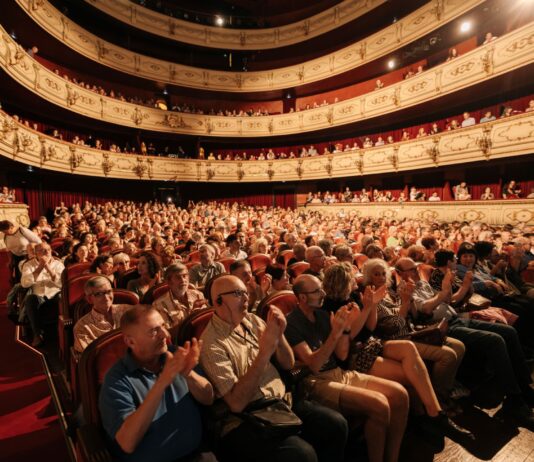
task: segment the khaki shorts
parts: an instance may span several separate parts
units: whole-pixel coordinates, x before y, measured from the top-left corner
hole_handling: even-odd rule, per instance
[[[359,388],[367,388],[368,380],[368,375],[351,370],[344,370],[338,367],[306,378],[304,385],[305,390],[310,399],[312,399],[332,409],[340,410],[339,402],[341,393],[346,386],[353,386]]]

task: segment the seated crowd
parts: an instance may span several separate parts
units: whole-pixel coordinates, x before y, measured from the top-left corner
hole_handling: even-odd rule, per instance
[[[19,308],[32,327],[34,347],[48,340],[42,322],[60,296],[64,270],[77,263],[91,263],[84,293],[92,309],[74,325],[74,349],[80,353],[105,333],[120,328],[129,351],[107,373],[100,395],[100,411],[110,450],[121,459],[195,460],[211,450],[219,460],[343,461],[354,416],[362,420],[369,461],[397,461],[409,414],[420,434],[438,445],[444,434],[462,443],[474,436],[451,420],[468,404],[458,398],[470,393],[456,376],[463,361],[485,367],[468,370],[481,381],[490,368],[506,413],[521,426],[534,429],[534,393],[526,360],[533,355],[534,285],[525,280],[526,271],[534,271],[534,234],[531,226],[492,226],[479,222],[439,223],[421,220],[369,219],[352,212],[336,213],[198,202],[183,210],[171,204],[118,202],[99,205],[58,205],[51,225],[44,216],[30,230],[3,220],[0,225],[23,288],[31,289]],[[168,339],[190,316],[209,307],[214,311],[201,336],[173,346]],[[210,406],[215,400],[227,410],[218,420],[216,447],[202,441],[201,406]],[[275,434],[255,424],[254,412],[275,406],[289,423]],[[137,293],[142,305],[113,304],[113,290],[116,286]],[[284,311],[268,298],[292,290],[294,309]],[[297,364],[303,369],[296,389],[286,376]],[[168,288],[153,301],[151,295],[165,283]],[[425,330],[418,332],[418,325],[436,325]]]
[[[377,135],[375,140],[373,135],[342,140],[334,142],[322,143],[322,149],[313,145],[282,148],[257,149],[253,151],[241,151],[211,152],[206,156],[204,147],[199,147],[198,158],[212,161],[219,160],[223,161],[268,160],[303,158],[347,152],[356,152],[363,148],[377,147],[386,145],[434,135],[443,132],[471,126],[477,123],[476,119],[468,112],[463,112],[461,123],[455,118],[449,118],[420,127],[410,127],[401,130],[402,134],[398,137],[394,131]],[[50,126],[24,119],[15,114],[11,116],[14,122],[20,123],[29,128],[46,133],[57,139],[68,141],[74,144],[117,153],[124,153],[182,158],[190,158],[195,157],[184,150],[181,145],[170,146],[166,141],[165,145],[156,145],[152,142],[139,140],[128,142],[119,142],[100,138],[96,136],[76,134]],[[515,108],[521,103],[516,101],[501,105],[500,118],[508,117],[523,112]],[[496,117],[491,110],[483,110],[484,116],[480,118],[479,123],[492,122]],[[525,113],[534,111],[534,99],[530,99]]]

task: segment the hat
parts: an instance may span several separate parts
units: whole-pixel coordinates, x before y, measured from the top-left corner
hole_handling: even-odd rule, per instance
[[[457,255],[458,260],[460,260],[461,256],[465,254],[473,254],[478,260],[478,255],[473,244],[469,243],[462,243],[459,248]]]

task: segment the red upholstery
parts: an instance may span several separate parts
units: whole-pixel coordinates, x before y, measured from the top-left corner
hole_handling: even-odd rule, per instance
[[[117,282],[117,287],[122,289],[126,289],[129,281],[132,280],[139,278],[139,274],[137,268],[138,267],[133,267],[123,273],[120,277]]]
[[[113,301],[114,304],[122,304],[135,305],[139,303],[139,299],[138,295],[131,291],[123,289],[114,289],[113,292],[114,296]]]
[[[300,261],[302,262],[297,262],[291,265],[288,269],[288,270],[292,272],[293,276],[293,277],[297,277],[305,271],[310,267],[309,263],[304,261]]]
[[[284,263],[284,264],[287,268],[287,264],[290,259],[294,257],[294,253],[293,250],[285,250],[280,253],[280,256],[283,257]]]
[[[213,307],[196,311],[186,318],[181,325],[177,335],[177,344],[182,345],[185,341],[190,340],[194,337],[199,338],[213,315],[214,311]]]
[[[355,254],[354,257],[354,262],[359,269],[361,270],[366,261],[369,259],[366,255],[362,254]]]
[[[200,262],[200,252],[197,250],[190,252],[188,256],[188,262]]]
[[[149,289],[145,295],[142,298],[141,302],[144,304],[152,304],[156,300],[169,291],[168,283],[164,282]]]
[[[432,266],[427,264],[422,263],[417,266],[417,268],[418,272],[421,279],[427,282],[429,282],[431,274],[434,269]]]
[[[184,245],[186,244],[180,244],[175,247],[175,253],[178,254],[182,253],[184,250],[186,246]]]
[[[223,258],[217,261],[219,261],[225,268],[225,270],[228,274],[230,271],[230,265],[236,261],[236,259],[231,257],[226,257],[228,258]]]
[[[298,306],[298,299],[292,291],[288,290],[284,290],[282,291],[274,292],[263,299],[258,306],[257,313],[261,318],[266,319],[268,313],[268,309],[269,305],[273,305],[279,308],[286,316]]]
[[[7,295],[11,289],[11,270],[10,266],[11,262],[11,252],[3,248],[0,252],[0,280],[4,282],[0,286],[0,304],[6,300]]]
[[[256,254],[249,257],[248,260],[251,266],[252,271],[254,271],[260,268],[264,268],[271,264],[271,259],[268,255],[262,254]]]
[[[99,390],[105,375],[112,365],[125,354],[127,348],[122,334],[119,330],[115,330],[107,333],[90,344],[81,355],[79,366],[79,379],[82,402],[85,420],[89,423],[100,425],[100,416],[98,406],[98,398]]]
[[[80,275],[86,271],[88,271],[92,263],[88,262],[83,262],[85,263],[77,263],[67,266],[65,272],[66,270],[66,276],[67,280],[70,280]]]
[[[56,251],[62,247],[64,243],[64,238],[59,238],[51,241],[50,245],[53,251]]]
[[[524,281],[528,283],[534,283],[534,270],[533,268],[529,268],[527,269],[521,273],[521,277],[522,276]]]

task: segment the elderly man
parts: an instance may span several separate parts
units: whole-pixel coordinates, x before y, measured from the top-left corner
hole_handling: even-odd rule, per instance
[[[305,261],[306,245],[301,243],[298,243],[293,246],[293,250],[294,256],[288,261],[287,266],[291,266],[293,264],[301,261]]]
[[[200,361],[202,366],[218,393],[233,413],[240,413],[250,404],[262,398],[285,398],[286,389],[272,361],[276,362],[282,369],[291,369],[294,364],[293,353],[284,336],[286,321],[280,310],[271,305],[266,323],[253,314],[247,312],[248,292],[243,282],[235,276],[225,275],[214,280],[210,295],[215,311],[202,336],[203,344]],[[220,453],[223,460],[257,461],[317,461],[343,461],[347,432],[347,423],[340,414],[317,404],[300,400],[293,403],[293,410],[303,421],[301,437],[294,435],[277,438],[259,432],[254,426],[231,413],[222,423]]]
[[[91,311],[78,320],[74,327],[74,350],[80,353],[93,341],[102,335],[110,331],[119,327],[120,319],[122,315],[132,305],[120,304],[113,304],[113,290],[109,279],[103,276],[95,276],[86,282],[84,288],[85,295],[87,300],[91,306]]]
[[[325,253],[321,247],[317,246],[312,246],[307,248],[305,253],[306,261],[311,265],[303,274],[311,275],[317,277],[321,282],[324,276],[323,271],[325,267],[326,258]]]
[[[31,289],[31,293],[26,296],[24,303],[24,309],[29,320],[33,334],[32,346],[36,347],[41,345],[43,341],[43,335],[42,320],[45,316],[49,316],[50,312],[57,309],[61,286],[61,274],[65,267],[62,262],[52,257],[52,251],[50,246],[46,243],[41,243],[36,245],[35,250],[35,258],[27,262],[23,267],[21,280],[21,284],[23,288]]]
[[[137,305],[123,314],[120,324],[128,351],[106,374],[100,394],[99,405],[103,426],[110,441],[112,452],[122,460],[164,462],[181,460],[185,457],[192,462],[201,442],[202,430],[200,413],[195,400],[204,405],[210,405],[213,401],[213,388],[207,380],[194,371],[198,361],[201,344],[194,339],[178,349],[168,345],[169,335],[162,317],[155,308]]]
[[[199,291],[189,286],[189,274],[186,266],[180,263],[173,263],[166,269],[164,277],[169,287],[169,291],[154,301],[152,306],[159,311],[165,322],[167,328],[178,327],[188,315],[189,316],[193,311],[207,307],[204,295]]]
[[[488,363],[493,371],[496,379],[506,397],[503,402],[503,411],[513,417],[521,424],[531,429],[534,428],[534,415],[530,407],[534,404],[534,391],[530,386],[531,380],[529,372],[516,330],[512,326],[459,317],[453,307],[449,304],[451,300],[453,274],[449,271],[444,277],[441,291],[436,291],[425,281],[420,278],[415,262],[409,258],[400,258],[397,263],[395,268],[401,279],[407,282],[415,283],[415,290],[413,294],[413,303],[416,309],[421,315],[434,321],[447,319],[449,323],[448,335],[461,341],[465,344],[467,355],[471,354],[475,355],[479,361]]]
[[[214,262],[215,254],[215,250],[210,244],[205,244],[200,247],[199,251],[200,257],[200,262],[189,270],[190,282],[198,287],[204,287],[210,279],[218,275],[226,272],[224,266],[219,262]]]
[[[408,394],[402,386],[394,382],[353,371],[345,371],[338,367],[336,357],[343,361],[348,357],[351,327],[359,312],[355,309],[351,311],[345,306],[339,309],[334,316],[321,309],[326,295],[321,286],[321,281],[313,275],[300,275],[293,284],[293,290],[298,299],[299,307],[291,312],[288,316],[287,338],[293,349],[297,358],[311,369],[312,375],[306,378],[304,384],[313,399],[347,415],[366,415],[365,432],[368,445],[369,461],[376,462],[387,460],[397,460],[408,414]]]

